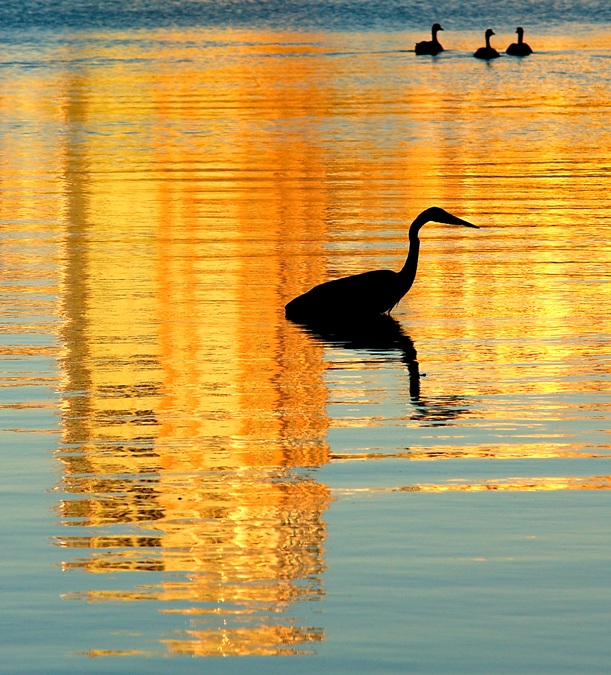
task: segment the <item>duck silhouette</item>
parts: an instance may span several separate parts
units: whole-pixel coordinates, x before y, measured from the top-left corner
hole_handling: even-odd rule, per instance
[[[519,27],[515,30],[518,35],[518,42],[510,44],[505,52],[510,55],[523,57],[529,55],[533,51],[529,45],[523,41],[524,31],[523,27]]]
[[[415,46],[415,53],[418,55],[435,55],[445,50],[444,49],[438,40],[437,35],[438,31],[443,31],[443,29],[439,23],[435,23],[432,27],[432,41],[424,41],[418,42]]]
[[[486,46],[477,49],[473,56],[480,59],[488,60],[496,58],[500,56],[499,52],[490,45],[490,37],[496,34],[494,32],[492,29],[486,29],[485,36]]]

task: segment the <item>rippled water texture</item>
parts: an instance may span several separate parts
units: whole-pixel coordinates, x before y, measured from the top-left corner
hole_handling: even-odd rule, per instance
[[[0,102],[3,124],[0,159],[1,425],[3,472],[0,482],[5,540],[2,591],[8,618],[0,639],[8,672],[171,672],[178,662],[161,656],[294,656],[274,659],[178,660],[181,670],[363,672],[605,672],[609,662],[609,492],[611,343],[609,209],[611,46],[607,30],[527,28],[533,57],[482,63],[470,55],[483,41],[483,30],[445,30],[443,55],[420,58],[410,51],[427,27],[393,32],[284,32],[222,28],[11,33],[0,50]],[[328,335],[285,321],[283,307],[290,298],[329,278],[381,267],[399,269],[407,253],[407,226],[421,210],[436,204],[480,226],[479,230],[429,224],[423,230],[417,282],[390,319],[374,331]],[[515,39],[514,21],[495,30],[499,50]]]

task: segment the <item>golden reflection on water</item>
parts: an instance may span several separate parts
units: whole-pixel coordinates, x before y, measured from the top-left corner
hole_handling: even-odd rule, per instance
[[[10,97],[38,135],[6,137],[1,163],[3,195],[0,214],[7,230],[5,263],[23,314],[61,315],[61,444],[58,450],[64,496],[57,508],[66,530],[56,544],[72,551],[63,568],[96,574],[147,573],[128,589],[89,588],[66,596],[91,602],[157,600],[165,613],[188,618],[189,628],[159,642],[173,655],[309,653],[325,632],[293,617],[299,603],[324,597],[325,511],[338,492],[316,479],[313,469],[336,459],[405,459],[605,457],[609,434],[599,426],[592,444],[553,424],[572,415],[605,415],[607,400],[584,398],[604,391],[610,364],[592,357],[607,341],[611,328],[600,281],[608,263],[608,245],[586,249],[586,242],[603,243],[608,220],[589,224],[594,205],[606,199],[600,148],[608,134],[606,89],[577,99],[573,91],[556,91],[557,80],[490,80],[477,64],[456,60],[454,85],[469,84],[458,98],[432,64],[419,64],[410,81],[398,52],[347,59],[329,36],[222,35],[204,48],[190,40],[101,42],[97,62],[78,41],[60,48],[65,67],[46,75],[26,70],[5,87],[3,111],[16,120]],[[421,381],[401,348],[335,344],[283,321],[282,306],[289,298],[328,277],[383,265],[397,267],[406,253],[406,220],[435,202],[483,226],[477,235],[430,229],[425,234],[418,284],[398,312],[432,376]],[[608,489],[608,477],[419,484],[396,491]],[[29,303],[29,283],[56,274],[48,289],[59,296],[59,308],[38,293]],[[399,442],[359,441],[359,431],[399,430]],[[10,219],[30,222],[31,248],[10,231]],[[355,432],[345,450],[330,450],[329,431]],[[588,227],[588,237],[576,242],[571,227]],[[92,648],[92,656],[136,653]],[[577,367],[592,377],[573,378]],[[528,142],[515,150],[521,132]]]
[[[215,88],[219,73],[183,66],[178,84],[175,72],[132,72],[110,67],[101,73],[68,74],[61,93],[67,132],[63,166],[67,220],[62,249],[63,445],[59,453],[67,497],[58,506],[63,522],[80,533],[59,537],[58,546],[84,551],[63,566],[101,574],[133,572],[162,573],[164,579],[124,590],[93,589],[67,596],[92,602],[158,600],[188,618],[192,628],[179,638],[162,641],[170,653],[195,655],[299,653],[322,639],[322,628],[301,625],[290,615],[294,604],[321,598],[325,526],[322,516],[330,500],[327,486],[289,472],[327,462],[323,349],[278,322],[277,290],[298,275],[284,255],[287,228],[297,237],[306,222],[321,242],[325,203],[304,196],[303,165],[319,174],[319,160],[302,140],[288,156],[276,142],[256,143],[257,162],[252,161],[249,128],[225,129],[225,103],[192,92]],[[256,98],[280,112],[285,96],[275,88],[289,73],[280,68],[277,82],[256,83]],[[229,67],[231,81],[238,85],[232,107],[252,108],[253,76],[242,77]],[[309,274],[315,281],[322,275],[323,256],[314,249]],[[199,123],[204,115],[211,131],[184,139],[184,130]],[[288,178],[280,187],[271,179],[279,164]],[[115,650],[99,650],[91,655],[118,654]],[[148,138],[143,153],[141,127]],[[81,535],[92,528],[102,534]]]
[[[422,484],[385,488],[366,488],[338,489],[334,490],[334,496],[339,499],[357,496],[363,496],[383,492],[418,492],[429,493],[498,491],[521,492],[557,491],[570,490],[611,490],[611,476],[597,476],[578,478],[556,476],[548,477],[507,479],[501,480],[491,480],[480,482],[470,482],[454,480],[446,484]]]

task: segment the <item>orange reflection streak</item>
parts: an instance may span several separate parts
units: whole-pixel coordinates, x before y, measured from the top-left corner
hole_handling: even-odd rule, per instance
[[[480,482],[451,481],[446,484],[418,484],[411,486],[404,486],[385,488],[337,489],[332,492],[336,498],[351,497],[383,492],[429,492],[433,493],[454,492],[469,492],[500,491],[521,492],[575,490],[611,490],[611,476],[577,477],[566,477],[533,477],[496,480],[492,479]]]
[[[175,640],[164,641],[170,653],[195,656],[236,655],[272,655],[291,654],[295,655],[311,653],[301,648],[292,646],[320,642],[324,639],[323,633],[286,626],[269,625],[253,629],[214,631],[189,631],[190,640],[181,641]]]
[[[322,350],[292,327],[278,321],[277,304],[294,272],[285,262],[282,243],[288,229],[296,233],[323,228],[324,201],[304,197],[301,170],[319,175],[321,156],[303,141],[287,155],[272,132],[260,158],[264,179],[245,180],[253,166],[248,125],[214,136],[194,135],[186,146],[166,131],[200,124],[203,115],[213,127],[225,121],[207,99],[190,93],[216,88],[218,72],[182,67],[178,84],[173,73],[107,71],[91,80],[87,73],[67,78],[63,92],[67,143],[64,152],[67,216],[63,282],[64,448],[57,454],[64,467],[64,490],[73,496],[57,505],[65,524],[76,528],[116,527],[117,535],[60,537],[56,544],[88,553],[63,565],[92,573],[145,572],[173,577],[128,590],[90,591],[74,596],[92,601],[157,599],[167,604],[189,602],[183,613],[208,626],[166,644],[172,652],[217,653],[224,647],[228,653],[269,653],[322,639],[320,628],[294,626],[287,617],[293,604],[320,597],[328,487],[289,475],[293,468],[319,465],[327,460]],[[128,136],[122,145],[121,125],[137,131],[145,120],[154,120],[150,147],[145,154]],[[231,94],[246,111],[252,103],[253,76],[233,74],[240,86]],[[275,81],[258,83],[256,99],[285,96],[274,94]],[[291,61],[280,77],[301,78],[299,61]],[[89,136],[80,130],[108,125],[115,133]],[[318,282],[322,257],[315,254],[309,275]],[[260,188],[268,197],[254,206],[249,192]],[[286,185],[264,178],[271,171],[287,176]],[[220,624],[232,637],[217,645]],[[119,127],[115,127],[117,100],[123,100]],[[189,54],[177,50],[171,58],[188,61]],[[123,535],[119,530],[130,524],[136,534]]]
[[[337,461],[353,461],[393,459],[408,459],[414,461],[426,461],[456,459],[516,459],[520,458],[539,459],[564,458],[605,458],[609,456],[605,451],[596,453],[580,450],[578,446],[569,444],[557,445],[533,442],[527,445],[513,444],[507,444],[502,447],[467,446],[463,447],[436,445],[428,450],[412,449],[401,452],[390,453],[372,452],[331,454],[330,460]]]
[[[546,491],[569,490],[611,490],[611,477],[587,477],[581,478],[561,477],[527,478],[511,481],[489,481],[484,483],[441,486],[432,486],[424,485],[398,488],[399,491],[425,491],[429,492],[456,491],[487,491],[491,490],[504,491]]]

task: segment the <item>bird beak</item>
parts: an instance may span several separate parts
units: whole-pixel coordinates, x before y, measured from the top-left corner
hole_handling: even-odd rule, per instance
[[[457,217],[450,214],[450,218],[448,218],[448,224],[452,224],[465,226],[473,228],[479,229],[479,226],[473,224],[467,221]]]

